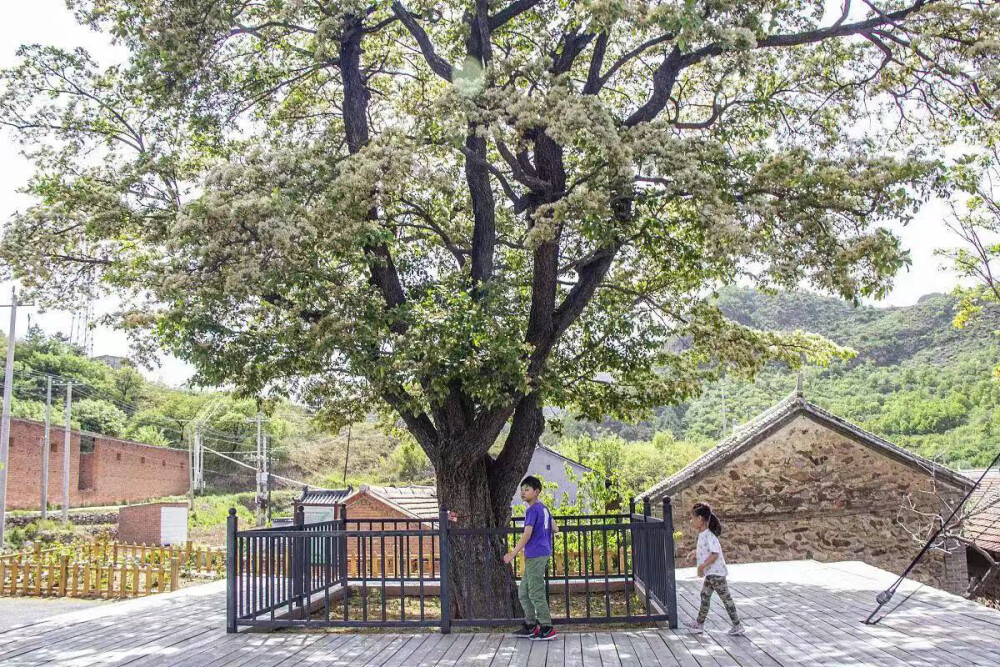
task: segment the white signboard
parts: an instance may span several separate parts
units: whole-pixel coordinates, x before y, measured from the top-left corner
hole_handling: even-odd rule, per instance
[[[180,506],[176,507],[161,507],[160,531],[161,541],[163,545],[173,545],[182,544],[187,541],[187,515],[188,511],[187,507]]]

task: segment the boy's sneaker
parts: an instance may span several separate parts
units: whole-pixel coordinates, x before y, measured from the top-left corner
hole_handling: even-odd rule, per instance
[[[732,626],[727,632],[728,635],[735,636],[741,636],[745,634],[745,627],[740,622],[740,624]]]
[[[702,634],[704,631],[703,625],[694,620],[689,622],[685,622],[684,625],[688,630],[690,634]]]
[[[530,638],[534,641],[549,641],[555,639],[556,634],[553,626],[541,626],[536,634]]]
[[[539,626],[537,625],[530,626],[526,624],[523,624],[522,628],[518,630],[513,633],[514,636],[520,638],[534,638],[539,630]]]

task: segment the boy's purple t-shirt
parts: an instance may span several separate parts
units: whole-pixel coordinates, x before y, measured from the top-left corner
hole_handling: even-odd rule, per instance
[[[547,507],[541,501],[528,506],[524,520],[524,526],[532,526],[532,534],[524,548],[524,554],[526,558],[532,558],[546,556],[550,556],[552,552],[552,545],[551,516]]]

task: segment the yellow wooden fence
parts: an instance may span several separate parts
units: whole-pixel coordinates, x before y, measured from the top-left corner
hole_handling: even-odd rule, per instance
[[[161,562],[155,567],[150,563],[141,564],[137,562],[116,564],[112,563],[70,562],[69,556],[61,555],[57,563],[54,559],[43,562],[16,562],[0,561],[0,595],[23,596],[56,596],[114,598],[135,597],[175,590],[179,587],[179,563],[175,558],[167,563]]]

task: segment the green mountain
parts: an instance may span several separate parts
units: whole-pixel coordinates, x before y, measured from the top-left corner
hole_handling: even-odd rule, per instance
[[[911,307],[855,307],[840,300],[804,293],[781,293],[770,295],[747,289],[729,289],[720,294],[719,305],[730,318],[759,329],[812,331],[857,351],[855,358],[823,368],[807,368],[804,375],[805,395],[811,401],[894,442],[958,468],[987,464],[1000,448],[1000,383],[993,373],[1000,356],[996,331],[1000,329],[1000,311],[989,311],[973,325],[961,330],[952,325],[956,302],[950,295],[930,294]],[[639,423],[568,424],[568,435],[615,433],[629,440],[650,440],[656,432],[669,429],[678,440],[716,440],[794,390],[797,375],[786,367],[771,366],[752,383],[731,381],[708,386],[699,398],[685,404],[657,410],[655,418]]]

